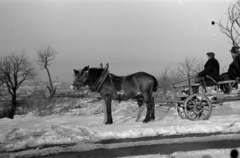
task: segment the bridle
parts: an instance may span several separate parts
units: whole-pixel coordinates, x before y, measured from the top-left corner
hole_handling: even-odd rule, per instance
[[[104,81],[105,81],[108,75],[110,78],[108,68],[108,63],[107,65],[103,70],[103,71],[100,76],[91,87],[90,85],[89,88],[92,92],[99,92],[100,88],[101,88]],[[86,86],[89,80],[89,68],[88,69],[82,70],[79,74],[78,73],[76,77],[76,81],[75,81],[77,86],[76,87],[78,90],[81,86],[82,87]]]
[[[118,91],[115,87],[112,80],[112,74],[110,74],[108,68],[108,63],[107,65],[103,70],[103,72],[102,72],[100,77],[97,79],[93,85],[88,88],[93,92],[95,92],[99,93],[100,88],[103,87],[109,90],[115,92],[118,96],[119,94],[119,103],[121,99],[120,96],[124,94],[124,91]],[[83,74],[82,73],[81,71],[82,76],[79,82],[80,82],[80,85],[86,86],[88,81],[89,74],[89,70],[85,70]],[[109,77],[111,85],[111,88],[108,87],[104,85],[103,84],[107,77]],[[85,81],[82,79],[87,78]]]
[[[116,88],[115,88],[113,83],[112,80],[111,74],[109,72],[108,67],[108,63],[107,66],[104,68],[102,73],[101,74],[101,75],[95,82],[91,87],[89,87],[92,92],[96,92],[98,93],[101,87],[104,86],[104,88],[108,89],[112,91],[117,92]],[[109,77],[112,87],[113,88],[109,88],[103,85],[103,84],[107,77]],[[83,75],[82,79],[85,78],[86,74],[87,76],[89,71],[88,72],[88,69]],[[87,81],[88,83],[88,78],[86,81],[81,81],[82,85],[86,85]]]
[[[88,72],[90,71],[86,70],[88,71],[84,71],[84,72],[79,82],[80,82],[80,85],[86,86],[87,81],[88,83]],[[87,76],[87,78],[84,82],[83,78],[84,80]]]
[[[82,73],[82,69],[80,73],[79,70],[77,74],[75,74],[75,80],[71,86],[73,86],[73,90],[80,90],[82,86],[83,87],[87,85],[86,84],[88,80],[87,78],[85,81],[82,79],[86,78],[86,75],[88,75],[88,70],[86,71],[84,71],[83,75],[80,74]],[[80,76],[83,76],[81,78],[79,79]]]

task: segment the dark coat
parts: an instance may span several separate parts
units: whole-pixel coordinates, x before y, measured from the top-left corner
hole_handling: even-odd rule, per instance
[[[228,74],[231,80],[234,80],[238,77],[240,77],[240,55],[239,53],[230,65],[229,64]]]
[[[217,82],[220,81],[220,66],[218,61],[213,57],[214,58],[210,58],[206,63],[204,66],[204,70],[199,73],[198,76],[200,77],[204,77],[204,79],[208,80],[210,79],[206,78],[206,75],[210,76],[212,78]]]

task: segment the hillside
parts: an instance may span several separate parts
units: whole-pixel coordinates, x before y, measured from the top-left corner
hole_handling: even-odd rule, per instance
[[[19,88],[17,91],[17,99],[24,98],[28,97],[32,95],[37,96],[48,96],[49,94],[47,87],[48,84],[49,86],[49,82],[39,81],[25,81]],[[68,92],[71,92],[70,85],[70,83],[60,82],[58,82],[54,81],[53,84],[56,89],[57,94]],[[10,100],[10,96],[7,90],[7,88],[8,87],[5,86],[1,87],[1,94],[4,94],[0,97],[0,101],[8,101]]]

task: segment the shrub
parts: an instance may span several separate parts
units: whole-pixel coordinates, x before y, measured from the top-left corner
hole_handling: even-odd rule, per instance
[[[11,110],[11,102],[0,102],[0,118],[3,118],[8,117],[9,114]]]

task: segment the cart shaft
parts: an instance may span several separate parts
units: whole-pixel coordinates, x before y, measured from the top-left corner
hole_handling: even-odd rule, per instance
[[[166,103],[176,103],[183,104],[184,102],[185,101],[171,99],[162,99],[157,102]]]

